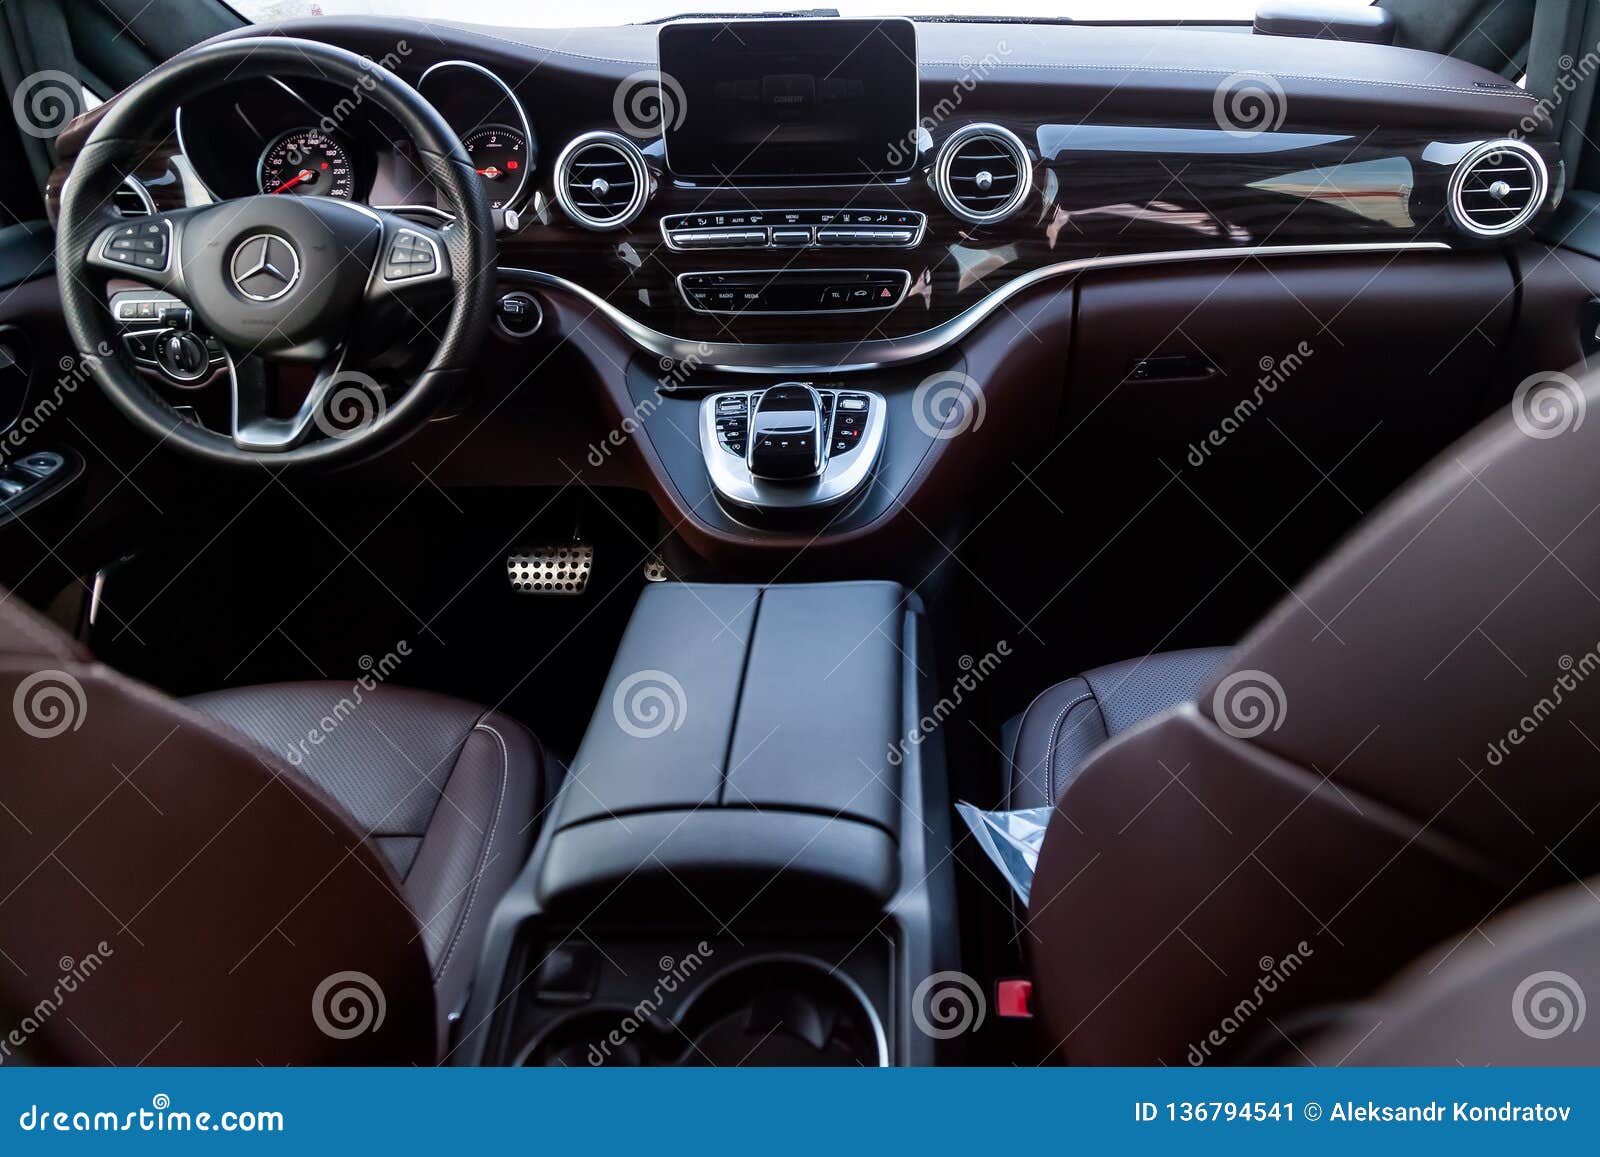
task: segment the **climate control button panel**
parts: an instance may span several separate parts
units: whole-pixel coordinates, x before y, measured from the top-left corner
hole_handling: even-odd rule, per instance
[[[714,249],[805,248],[826,249],[855,247],[912,248],[921,243],[926,227],[925,213],[902,209],[827,208],[823,209],[754,210],[730,212],[701,211],[666,215],[661,220],[662,235],[668,247],[683,251]]]

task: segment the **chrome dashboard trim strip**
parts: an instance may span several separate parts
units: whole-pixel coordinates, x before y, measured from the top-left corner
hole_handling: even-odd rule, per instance
[[[665,334],[631,318],[588,289],[551,274],[515,267],[499,267],[499,277],[570,292],[598,311],[639,348],[656,356],[693,362],[702,369],[728,373],[823,374],[873,370],[918,360],[937,354],[963,338],[1011,298],[1045,281],[1089,270],[1226,259],[1451,251],[1446,242],[1359,243],[1259,246],[1151,252],[1075,259],[1042,267],[1008,281],[962,313],[934,327],[901,338],[864,340],[856,343],[774,343],[698,342]]]

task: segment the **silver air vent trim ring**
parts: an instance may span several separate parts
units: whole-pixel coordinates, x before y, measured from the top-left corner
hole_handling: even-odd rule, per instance
[[[577,223],[586,228],[603,231],[624,227],[635,219],[643,209],[650,195],[650,174],[643,155],[637,145],[620,134],[603,129],[580,134],[567,143],[557,158],[554,168],[554,182],[556,197],[563,210]],[[634,182],[633,192],[624,210],[609,217],[596,216],[578,207],[572,199],[570,166],[579,153],[591,147],[608,147],[615,150],[627,164]]]
[[[1003,220],[1017,210],[1025,200],[1032,188],[1032,162],[1025,144],[1010,130],[992,123],[982,122],[962,126],[943,142],[935,158],[930,182],[941,201],[952,214],[971,224],[990,224]],[[950,169],[962,147],[979,139],[989,139],[1011,154],[1017,165],[1018,174],[1016,184],[1010,196],[993,209],[982,211],[971,209],[962,203],[950,184]]]
[[[156,210],[153,198],[144,184],[130,173],[123,181],[119,189],[123,187],[130,189],[142,205],[141,216],[150,216],[155,214]],[[119,215],[126,217],[128,215],[119,211]],[[112,203],[115,205],[115,195]]]
[[[1542,207],[1549,190],[1549,178],[1547,166],[1538,151],[1521,141],[1505,138],[1485,142],[1473,148],[1453,169],[1447,188],[1447,206],[1452,220],[1462,230],[1480,237],[1500,237],[1514,232],[1526,224]],[[1494,225],[1485,225],[1472,219],[1462,200],[1464,183],[1477,165],[1492,154],[1512,152],[1522,161],[1526,163],[1533,182],[1526,205],[1507,219]]]

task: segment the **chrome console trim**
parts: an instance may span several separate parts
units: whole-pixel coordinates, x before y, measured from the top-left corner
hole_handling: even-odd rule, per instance
[[[822,473],[816,477],[786,483],[753,477],[748,465],[750,446],[742,458],[721,446],[716,425],[717,401],[730,396],[745,396],[751,423],[761,391],[720,391],[701,400],[699,431],[701,447],[707,470],[718,498],[752,510],[804,510],[838,505],[856,495],[867,482],[881,457],[887,434],[887,405],[881,393],[851,388],[842,392],[864,395],[868,400],[867,417],[859,445],[836,458],[819,445],[824,455]],[[820,439],[826,445],[832,438],[831,428]],[[753,442],[753,425],[749,432]]]
[[[498,274],[503,280],[524,282],[574,294],[603,316],[639,348],[658,357],[693,361],[706,370],[733,373],[786,374],[827,374],[871,370],[916,361],[936,354],[962,339],[1012,297],[1042,282],[1088,270],[1228,259],[1451,251],[1446,242],[1374,242],[1364,243],[1258,246],[1152,252],[1076,259],[1045,266],[1008,281],[962,313],[934,327],[904,337],[847,343],[801,342],[773,343],[699,342],[666,334],[633,319],[588,289],[555,275],[516,267],[499,267]]]

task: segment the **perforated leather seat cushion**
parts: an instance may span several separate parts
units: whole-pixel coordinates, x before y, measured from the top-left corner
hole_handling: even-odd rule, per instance
[[[441,1018],[460,1006],[475,965],[490,911],[527,860],[541,813],[560,772],[557,764],[521,724],[481,706],[423,691],[383,686],[368,691],[332,681],[253,686],[203,694],[187,700],[188,705],[225,723],[283,759],[346,808],[355,827],[382,852],[404,884],[405,897],[417,917],[432,965]]]
[[[1002,748],[1006,753],[1005,807],[1017,809],[1054,804],[1091,753],[1106,741],[1148,719],[1193,698],[1228,653],[1228,648],[1202,648],[1158,653],[1101,667],[1048,688],[1020,715],[1007,722],[1002,732]]]

